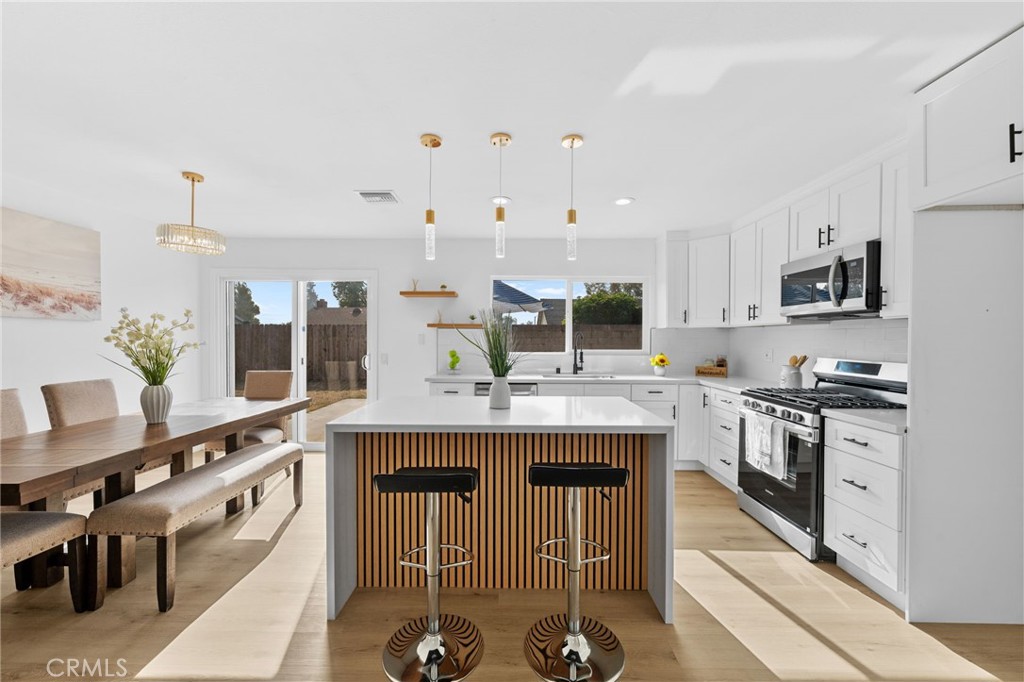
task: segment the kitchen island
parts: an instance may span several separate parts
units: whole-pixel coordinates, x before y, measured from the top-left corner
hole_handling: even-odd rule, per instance
[[[445,586],[476,588],[559,589],[565,584],[562,570],[533,556],[535,544],[564,534],[564,496],[559,489],[538,490],[529,485],[527,474],[530,463],[545,461],[602,462],[630,468],[631,479],[626,488],[610,492],[609,502],[594,492],[584,496],[583,535],[611,548],[612,560],[589,566],[583,580],[584,588],[648,590],[664,621],[672,622],[674,425],[620,397],[513,397],[511,410],[489,410],[487,397],[403,397],[380,400],[326,424],[328,617],[334,620],[356,587],[419,587],[423,574],[397,566],[397,555],[423,542],[422,501],[415,495],[379,495],[372,488],[372,476],[406,466],[474,466],[480,468],[480,486],[469,505],[456,498],[441,501],[442,542],[464,545],[478,557],[473,565],[444,573]]]

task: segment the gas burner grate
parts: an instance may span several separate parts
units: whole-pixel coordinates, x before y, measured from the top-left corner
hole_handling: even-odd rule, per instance
[[[805,405],[812,408],[853,409],[905,409],[907,405],[862,396],[818,389],[786,388],[759,388],[742,392],[745,395],[749,395],[766,399],[777,399]]]

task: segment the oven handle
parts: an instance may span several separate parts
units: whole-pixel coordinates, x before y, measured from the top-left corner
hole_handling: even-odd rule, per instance
[[[832,263],[829,269],[828,280],[828,290],[829,296],[834,307],[841,307],[841,300],[836,296],[834,288],[836,271],[839,266],[842,257],[841,254],[837,254],[833,259]]]
[[[815,429],[799,427],[779,419],[770,417],[774,422],[783,422],[784,433],[792,435],[799,439],[812,444],[817,444],[819,441],[819,431]],[[740,408],[739,413],[741,419],[746,419],[748,415],[756,415],[761,416],[760,414],[745,408]]]

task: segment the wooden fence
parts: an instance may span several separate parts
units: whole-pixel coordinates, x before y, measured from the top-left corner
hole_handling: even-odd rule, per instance
[[[335,378],[340,376],[341,388],[366,388],[366,374],[361,365],[361,359],[366,353],[366,325],[308,325],[307,330],[306,368],[308,389],[328,389],[328,363],[341,363],[334,366]],[[235,324],[235,372],[236,388],[242,389],[246,370],[277,369],[290,367],[292,328],[290,324]],[[351,386],[348,380],[350,361],[355,363],[356,386]]]
[[[612,325],[582,324],[575,327],[576,331],[584,333],[583,347],[587,350],[616,349],[642,349],[642,325]],[[518,325],[516,329],[516,336],[521,348],[530,352],[561,352],[565,350],[565,329],[558,325]]]

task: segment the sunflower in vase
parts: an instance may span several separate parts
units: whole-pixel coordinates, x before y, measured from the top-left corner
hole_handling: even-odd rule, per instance
[[[650,363],[656,376],[665,376],[667,368],[671,363],[668,357],[662,353],[660,353],[650,358]]]

